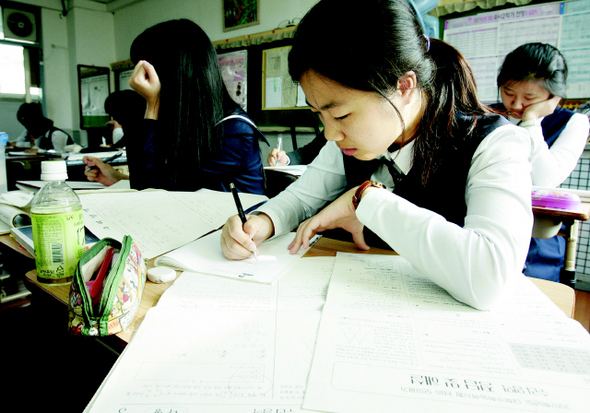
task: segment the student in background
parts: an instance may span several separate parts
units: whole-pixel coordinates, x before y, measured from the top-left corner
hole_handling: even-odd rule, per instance
[[[557,187],[569,176],[575,167],[588,139],[589,127],[588,117],[558,106],[566,92],[566,82],[568,71],[565,59],[558,49],[548,44],[540,43],[529,43],[520,46],[507,55],[500,69],[497,82],[503,104],[497,108],[506,110],[510,121],[526,129],[530,134],[532,146],[530,160],[533,167],[532,173],[533,185],[548,187]]]
[[[548,44],[540,43],[529,43],[520,46],[507,55],[499,71],[497,82],[502,102],[497,108],[506,111],[511,122],[522,127],[529,133],[531,142],[531,153],[529,159],[532,166],[532,185],[544,187],[557,187],[569,176],[575,167],[588,139],[589,127],[589,117],[558,106],[566,91],[566,82],[568,71],[565,59],[558,49]],[[560,271],[564,264],[565,238],[558,236],[548,239],[532,238],[524,273],[529,276],[559,281]]]
[[[130,80],[131,87],[144,97],[147,103],[145,118],[138,126],[125,131],[131,186],[136,189],[159,188],[170,190],[193,191],[201,188],[228,191],[228,181],[233,180],[240,191],[264,194],[264,181],[258,141],[267,141],[245,113],[230,97],[222,78],[217,55],[209,39],[199,26],[189,20],[181,19],[160,23],[146,30],[135,39],[131,47],[131,59],[136,65]],[[112,173],[113,169],[101,162],[86,159],[87,166],[97,165],[101,172],[94,176],[94,170],[87,173],[88,179],[110,184],[126,177]]]
[[[480,309],[491,308],[515,277],[521,276],[532,227],[531,180],[528,159],[530,144],[523,129],[513,125],[500,115],[494,114],[478,100],[473,75],[464,58],[451,46],[441,41],[425,37],[413,8],[404,0],[366,0],[361,7],[353,0],[321,0],[305,16],[298,27],[289,57],[290,77],[299,82],[313,111],[319,113],[328,142],[300,178],[283,192],[260,207],[243,225],[237,216],[231,217],[222,228],[222,250],[227,259],[242,259],[250,256],[259,244],[270,237],[288,232],[299,225],[296,235],[289,248],[292,253],[309,246],[310,237],[329,229],[342,228],[349,232],[358,247],[366,251],[372,242],[370,232],[406,259],[422,274],[445,289],[458,300]],[[341,30],[352,26],[356,30]]]
[[[144,98],[136,92],[132,90],[122,90],[111,93],[105,101],[105,111],[112,119],[106,124],[112,129],[113,146],[117,148],[125,148],[126,144],[124,137],[124,128],[132,129],[134,125],[141,121],[144,117],[146,108],[146,102]]]
[[[323,132],[320,132],[313,140],[302,147],[288,153],[283,150],[279,151],[277,148],[273,148],[267,157],[267,162],[269,166],[301,165],[306,165],[312,162],[326,143],[326,140]]]
[[[23,103],[19,108],[17,112],[17,119],[25,128],[24,132],[10,145],[19,148],[24,148],[32,150],[54,150],[57,152],[64,152],[66,146],[74,143],[70,135],[64,131],[54,126],[54,122],[43,115],[42,109],[40,103]]]

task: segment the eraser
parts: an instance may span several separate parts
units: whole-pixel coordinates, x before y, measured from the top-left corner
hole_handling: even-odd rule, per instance
[[[149,280],[155,283],[165,283],[173,281],[176,277],[176,272],[174,269],[167,267],[154,267],[149,269],[147,275]]]

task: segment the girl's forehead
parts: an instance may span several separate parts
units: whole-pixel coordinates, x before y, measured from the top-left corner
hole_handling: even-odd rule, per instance
[[[526,79],[528,80],[513,81],[509,81],[504,84],[502,88],[516,92],[527,93],[542,93],[546,92],[545,88],[541,84],[543,80],[535,79]]]
[[[307,104],[318,110],[326,110],[349,103],[353,101],[367,97],[371,92],[354,89],[348,87],[316,72],[310,71],[306,71],[300,79],[300,83],[306,95]]]

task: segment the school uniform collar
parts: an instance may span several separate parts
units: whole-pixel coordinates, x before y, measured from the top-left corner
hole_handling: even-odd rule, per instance
[[[396,150],[392,152],[387,151],[377,158],[379,159],[385,159],[389,161],[393,161],[404,175],[408,174],[412,166],[414,139],[406,144],[400,149]]]

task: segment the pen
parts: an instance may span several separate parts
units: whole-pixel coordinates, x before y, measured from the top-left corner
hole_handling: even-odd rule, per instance
[[[282,135],[279,135],[277,138],[277,152],[281,151],[282,147]],[[278,154],[278,153],[277,154],[277,159],[275,164],[277,165],[279,161]]]
[[[122,156],[123,152],[119,152],[107,158],[103,159],[103,162],[108,164],[117,158],[121,156]],[[86,172],[93,169],[98,169],[97,166],[92,166],[87,168],[86,167],[85,172]]]
[[[243,226],[247,221],[247,219],[244,212],[238,193],[234,183],[230,181],[229,186],[231,191],[235,202],[238,213],[239,218],[240,217]],[[257,254],[256,250],[252,252],[257,263]]]

